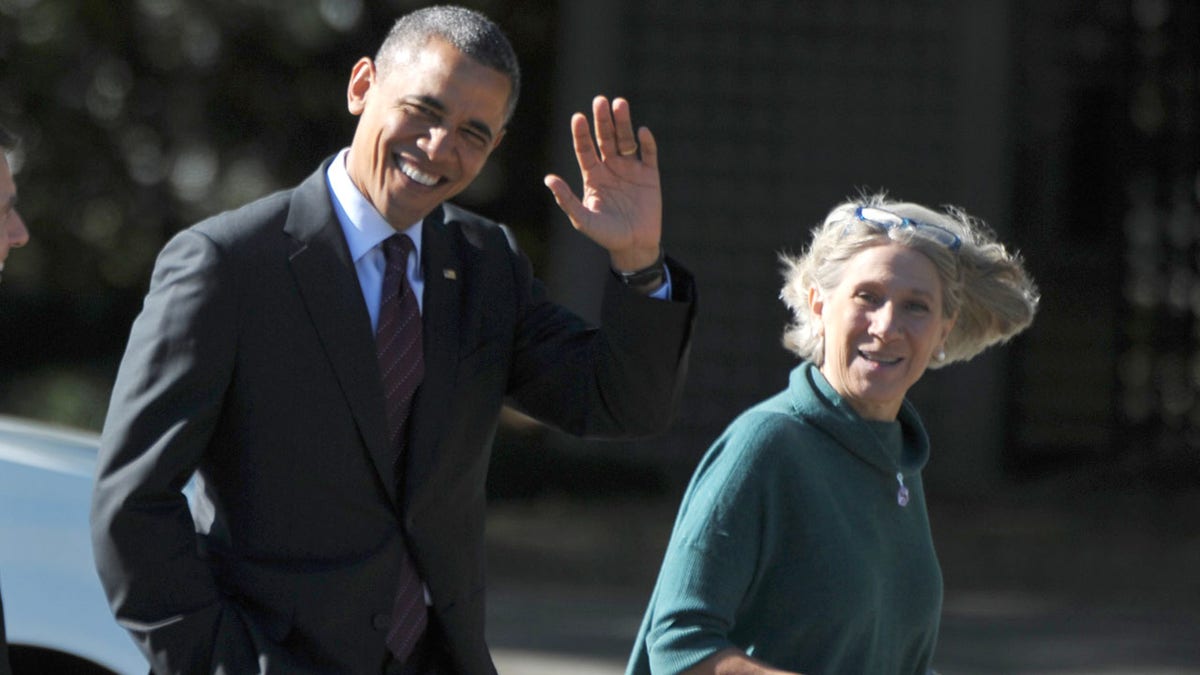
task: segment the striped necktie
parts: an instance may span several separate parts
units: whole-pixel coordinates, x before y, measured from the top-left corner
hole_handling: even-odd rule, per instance
[[[407,424],[413,397],[423,377],[422,321],[416,298],[407,277],[407,261],[415,246],[407,235],[394,234],[382,243],[386,264],[382,288],[379,319],[376,333],[377,351],[385,397],[388,426],[392,446],[396,449],[398,466],[403,466]],[[426,629],[428,619],[422,582],[408,549],[406,539],[386,645],[399,662],[405,661]]]

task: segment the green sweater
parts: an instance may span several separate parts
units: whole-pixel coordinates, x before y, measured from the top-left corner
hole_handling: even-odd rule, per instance
[[[938,633],[943,579],[932,543],[920,475],[929,453],[928,438],[916,412],[906,400],[896,422],[868,422],[853,412],[812,364],[803,363],[792,372],[788,389],[742,413],[705,454],[686,492],[651,600],[627,670],[628,675],[679,673],[726,647],[735,646],[771,666],[811,675],[927,673]]]

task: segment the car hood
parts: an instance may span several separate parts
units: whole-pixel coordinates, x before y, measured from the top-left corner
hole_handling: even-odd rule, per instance
[[[0,415],[0,462],[7,462],[89,479],[94,475],[99,438],[98,434],[22,419]]]

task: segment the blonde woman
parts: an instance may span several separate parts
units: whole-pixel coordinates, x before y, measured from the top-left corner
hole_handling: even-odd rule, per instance
[[[967,360],[1027,328],[1034,315],[1039,296],[1020,259],[1006,250],[983,224],[954,207],[940,211],[875,195],[837,205],[814,231],[811,245],[798,257],[783,256],[786,280],[780,296],[794,314],[783,343],[803,361],[792,371],[787,389],[742,413],[705,454],[688,488],[628,668],[629,675],[689,673],[927,673],[931,668],[942,603],[942,577],[932,542],[920,475],[929,455],[929,441],[916,410],[904,398],[926,370]]]

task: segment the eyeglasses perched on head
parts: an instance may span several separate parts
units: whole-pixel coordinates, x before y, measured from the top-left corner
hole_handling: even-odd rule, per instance
[[[925,235],[943,245],[952,251],[956,251],[963,245],[960,237],[949,229],[936,225],[904,217],[881,208],[866,206],[858,206],[855,211],[855,215],[858,220],[865,222],[887,231],[895,229],[912,229]]]

